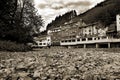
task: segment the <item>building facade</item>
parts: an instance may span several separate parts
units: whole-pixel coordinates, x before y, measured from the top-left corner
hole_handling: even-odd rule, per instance
[[[117,31],[120,31],[120,14],[119,14],[117,15],[116,16],[116,21],[117,27]]]
[[[34,40],[34,42],[32,46],[33,47],[46,47],[51,45],[51,37],[49,36],[44,35],[46,36],[35,37]]]
[[[62,25],[56,29],[56,28],[50,31],[49,36],[50,34],[52,42],[60,42],[60,45],[63,46],[82,45],[84,47],[88,47],[86,46],[92,45],[92,48],[94,44],[94,47],[107,47],[111,48],[109,47],[115,46],[120,47],[120,39],[117,37],[120,30],[120,15],[116,15],[116,22],[115,22],[112,24],[108,26],[104,26],[100,23],[99,22],[90,24],[86,24],[80,19],[76,21],[72,22],[74,21],[69,21],[69,22]]]

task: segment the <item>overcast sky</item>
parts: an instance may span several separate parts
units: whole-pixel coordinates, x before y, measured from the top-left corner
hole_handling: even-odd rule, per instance
[[[38,10],[40,15],[42,15],[42,16],[44,20],[46,25],[48,24],[46,23],[52,22],[50,21],[54,20],[55,17],[59,15],[63,14],[68,11],[72,10],[76,10],[78,14],[82,13],[91,8],[95,6],[96,4],[101,2],[102,1],[104,0],[34,0],[35,6]]]

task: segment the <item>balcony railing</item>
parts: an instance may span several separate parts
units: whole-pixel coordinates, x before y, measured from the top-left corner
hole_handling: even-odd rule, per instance
[[[68,39],[64,40],[61,41],[61,45],[71,45],[84,44],[89,44],[98,43],[102,43],[115,42],[120,42],[120,38],[116,38],[105,36],[103,37],[98,37],[84,38],[77,38],[73,40]]]

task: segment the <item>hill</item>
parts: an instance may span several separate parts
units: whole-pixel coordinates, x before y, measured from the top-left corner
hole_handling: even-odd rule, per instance
[[[95,22],[99,22],[106,26],[108,26],[114,22],[116,21],[116,15],[120,13],[120,4],[119,6],[120,0],[106,0],[98,4],[94,7],[90,9],[84,13],[77,15],[76,16],[76,11],[73,11],[75,10],[66,13],[61,16],[57,16],[55,20],[54,20],[50,23],[48,24],[47,29],[48,30],[52,29],[56,27],[58,27],[70,21],[71,20],[74,22],[79,20],[82,19],[86,24],[90,24]],[[43,34],[47,32],[48,31],[44,32],[43,33]],[[71,16],[72,14],[72,18]]]
[[[77,14],[75,10],[71,10],[73,11],[70,11],[62,15],[57,16],[55,19],[56,20],[54,20],[50,23],[47,25],[47,30],[57,27],[58,27],[66,22],[67,22],[73,18],[77,16]]]
[[[84,22],[85,21],[87,23],[91,23],[100,21],[101,23],[105,25],[109,25],[115,21],[116,19],[116,15],[120,13],[120,4],[119,6],[120,0],[105,0],[105,1],[98,4],[93,8],[89,10],[82,14],[78,15],[78,18],[82,18]]]

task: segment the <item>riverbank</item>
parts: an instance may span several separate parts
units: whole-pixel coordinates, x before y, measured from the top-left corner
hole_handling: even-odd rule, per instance
[[[94,49],[90,48],[86,49],[74,48],[69,48],[71,49],[60,47],[51,47],[53,48],[41,49],[37,49],[33,51],[25,52],[0,52],[0,76],[1,80],[2,78],[6,79],[8,78],[13,80],[17,80],[18,78],[22,78],[25,80],[32,80],[36,78],[38,78],[41,80],[103,80],[101,79],[108,80],[113,80],[119,78],[120,78],[120,53],[119,48],[117,49]]]

